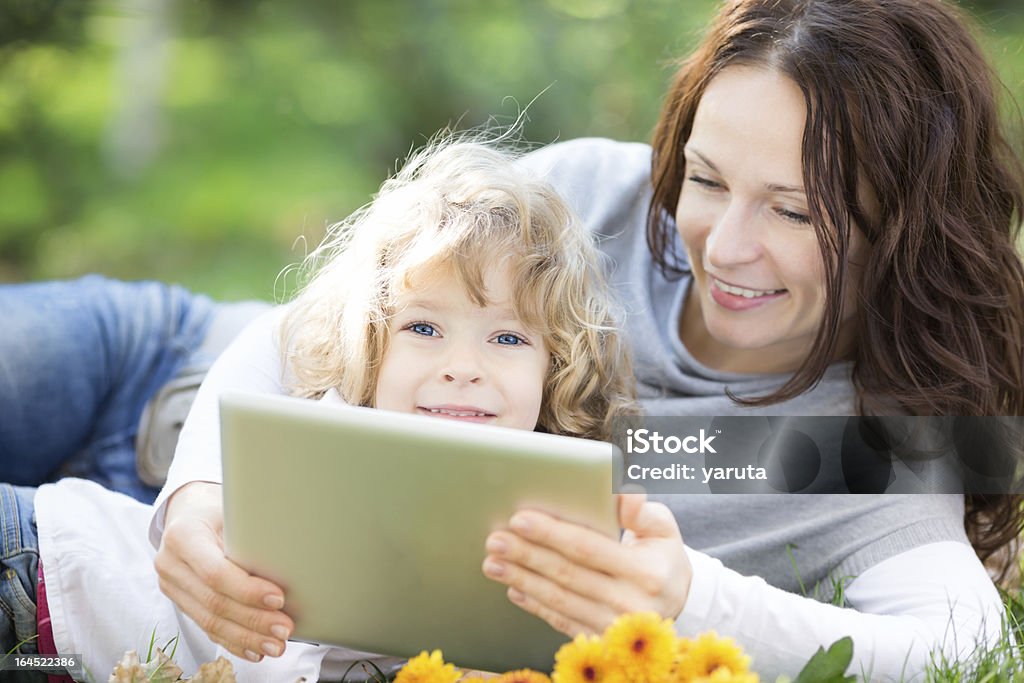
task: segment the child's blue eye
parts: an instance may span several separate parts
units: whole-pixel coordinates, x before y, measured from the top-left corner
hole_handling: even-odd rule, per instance
[[[495,341],[500,344],[509,345],[514,345],[527,344],[526,340],[516,334],[508,333],[503,333],[496,336]]]
[[[440,336],[432,325],[427,323],[413,323],[406,328],[417,334],[425,336]]]

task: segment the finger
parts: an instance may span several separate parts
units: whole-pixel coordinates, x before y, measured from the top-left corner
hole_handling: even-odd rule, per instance
[[[560,613],[551,609],[530,596],[510,587],[507,591],[507,595],[510,601],[525,611],[538,617],[548,623],[552,628],[572,638],[580,634],[595,634],[599,632]]]
[[[531,543],[513,534],[498,531],[488,537],[485,547],[490,554],[485,559],[491,560],[490,566],[486,561],[484,565],[493,567],[499,564],[514,564],[584,597],[607,600],[618,593],[616,584],[611,577],[604,573],[573,562],[560,553],[549,548]]]
[[[182,612],[198,624],[212,641],[237,656],[256,662],[260,661],[264,655],[274,655],[283,652],[284,642],[267,638],[225,618],[219,616],[208,608],[202,598],[197,598],[189,593],[170,588],[166,592],[176,603]]]
[[[283,590],[271,581],[250,574],[226,558],[217,538],[201,542],[193,536],[186,552],[178,553],[180,557],[204,584],[235,603],[261,610],[265,609],[280,610],[284,605]]]
[[[510,519],[510,531],[534,544],[548,548],[576,563],[613,576],[630,574],[632,570],[633,560],[616,539],[611,539],[596,531],[570,522],[563,521],[535,510],[520,510]]]
[[[179,561],[188,563],[204,583],[237,601],[258,608],[280,609],[284,602],[283,590],[271,582],[251,576],[226,559],[223,544],[223,511],[220,485],[208,482],[191,482],[176,491],[169,500],[166,515],[166,525],[157,559],[163,559],[169,564]]]
[[[284,650],[287,637],[293,629],[293,623],[288,616],[276,610],[258,609],[238,603],[212,589],[193,573],[186,563],[182,563],[161,575],[161,589],[173,601],[214,640],[237,655],[256,661],[264,654],[275,656]]]
[[[484,561],[483,570],[485,575],[508,586],[508,597],[514,604],[544,620],[557,630],[572,636],[582,632],[595,632],[595,624],[609,623],[614,616],[605,606],[585,598],[555,583],[520,566],[489,557]]]
[[[287,639],[294,627],[292,620],[282,612],[262,606],[253,606],[260,596],[280,594],[280,589],[266,580],[251,576],[224,557],[215,541],[206,536],[195,537],[188,554],[174,553],[175,542],[173,534],[167,535],[156,562],[162,591],[173,601],[213,639],[237,655],[252,659],[266,653],[275,656],[283,651]]]

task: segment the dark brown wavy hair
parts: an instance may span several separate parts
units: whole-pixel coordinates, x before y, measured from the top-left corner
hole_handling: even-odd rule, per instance
[[[823,319],[807,360],[779,390],[767,396],[732,399],[747,406],[783,402],[814,387],[836,355],[850,240],[854,226],[862,230],[872,248],[859,285],[859,306],[852,374],[860,413],[971,416],[1024,416],[1024,268],[1016,247],[1024,202],[1024,171],[1000,126],[995,75],[982,55],[965,16],[942,0],[732,0],[724,4],[699,48],[682,62],[667,96],[653,139],[653,195],[648,220],[648,242],[656,262],[670,278],[689,271],[679,247],[673,217],[686,172],[683,152],[699,102],[709,82],[728,65],[775,68],[800,87],[808,109],[802,143],[803,180],[824,263],[826,302]],[[965,524],[974,548],[983,561],[1001,549],[998,571],[1005,575],[1015,555],[1004,548],[1019,538],[1024,520],[1020,495],[968,495]],[[857,191],[863,184],[870,188],[870,200]]]

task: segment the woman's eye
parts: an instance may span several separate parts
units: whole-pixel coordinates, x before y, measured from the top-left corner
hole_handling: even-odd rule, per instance
[[[704,188],[711,189],[719,189],[723,186],[716,181],[703,177],[694,175],[689,177],[688,180]]]
[[[440,336],[439,334],[431,324],[419,322],[421,323],[414,323],[405,328],[417,334],[425,336]]]
[[[499,344],[508,345],[524,345],[529,343],[525,339],[513,333],[500,333],[495,337],[495,341]]]
[[[788,210],[783,208],[776,209],[777,214],[785,220],[802,225],[807,225],[811,223],[810,217],[808,215]]]

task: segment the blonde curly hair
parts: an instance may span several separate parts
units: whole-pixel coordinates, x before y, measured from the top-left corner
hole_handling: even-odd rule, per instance
[[[374,406],[377,375],[389,343],[389,323],[397,301],[417,274],[450,271],[475,304],[488,305],[483,274],[499,264],[510,268],[513,313],[542,337],[551,354],[551,366],[545,383],[538,428],[551,433],[610,440],[613,417],[638,414],[631,363],[613,311],[615,306],[599,266],[599,254],[578,219],[550,185],[516,164],[517,155],[489,140],[448,138],[432,142],[409,158],[399,172],[383,184],[374,201],[331,229],[324,241],[301,265],[308,279],[288,309],[281,326],[281,346],[286,366],[293,374],[292,394],[316,399],[334,387],[351,405]]]

